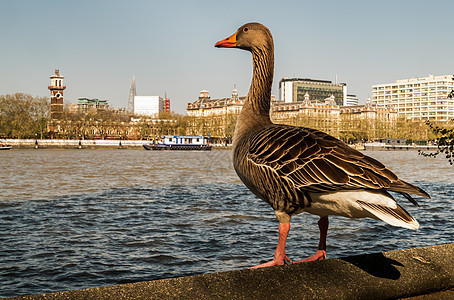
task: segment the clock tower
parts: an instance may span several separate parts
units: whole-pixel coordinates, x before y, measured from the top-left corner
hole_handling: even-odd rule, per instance
[[[61,119],[63,112],[63,91],[66,87],[63,83],[64,76],[60,75],[59,70],[55,70],[55,74],[50,77],[52,83],[47,87],[50,91],[51,95],[51,103],[50,116],[51,120],[56,120]]]

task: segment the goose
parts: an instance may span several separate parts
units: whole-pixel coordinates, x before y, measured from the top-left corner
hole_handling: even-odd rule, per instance
[[[430,198],[429,194],[420,188],[400,179],[380,162],[352,148],[340,140],[328,134],[315,129],[273,123],[270,118],[270,104],[274,67],[274,44],[270,29],[259,23],[249,23],[242,26],[232,35],[216,43],[216,48],[237,48],[252,52],[253,75],[249,91],[236,123],[233,141],[233,163],[236,173],[249,190],[272,207],[279,222],[279,237],[273,260],[253,267],[258,268],[293,263],[285,254],[285,245],[290,228],[291,217],[303,212],[311,213],[320,217],[318,224],[320,235],[318,247],[314,255],[298,262],[321,260],[326,259],[326,241],[329,222],[328,217],[332,215],[353,218],[371,218],[383,221],[391,225],[411,229],[419,229],[419,223],[403,208],[397,204],[390,191],[401,194],[415,205],[419,206],[410,194]]]

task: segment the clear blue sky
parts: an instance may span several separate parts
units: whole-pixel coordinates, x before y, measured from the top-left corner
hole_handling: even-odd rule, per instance
[[[273,33],[275,44],[275,77],[272,91],[278,98],[278,82],[283,77],[305,77],[335,81],[336,73],[339,81],[347,83],[349,93],[357,94],[362,103],[370,95],[372,84],[387,83],[403,78],[450,74],[454,72],[454,47],[453,28],[454,0],[410,1],[303,1],[267,0],[211,1],[93,0],[19,0],[11,1],[1,0],[0,5],[0,94],[24,92],[37,96],[48,96],[49,77],[57,68],[65,78],[65,101],[75,103],[79,97],[107,99],[113,107],[127,107],[128,96],[131,78],[135,75],[138,95],[168,95],[171,100],[171,109],[179,113],[185,113],[187,103],[197,99],[200,90],[207,89],[213,98],[229,97],[235,83],[241,96],[246,95],[250,84],[252,69],[250,54],[242,50],[213,48],[214,43],[228,36],[244,23],[255,21],[265,24]]]

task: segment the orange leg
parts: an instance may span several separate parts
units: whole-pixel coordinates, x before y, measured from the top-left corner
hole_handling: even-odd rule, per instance
[[[272,266],[279,265],[283,265],[285,260],[291,264],[291,260],[286,256],[285,251],[285,245],[288,234],[290,230],[290,223],[285,223],[287,224],[280,223],[279,228],[279,238],[277,247],[275,253],[274,258],[272,261],[259,265],[250,268],[259,268]]]
[[[296,261],[295,263],[305,262],[318,260],[322,260],[326,259],[327,254],[326,253],[326,241],[329,222],[328,218],[326,215],[325,217],[321,217],[319,221],[318,220],[318,225],[320,232],[320,238],[318,248],[315,255],[309,257],[305,259],[300,261]]]

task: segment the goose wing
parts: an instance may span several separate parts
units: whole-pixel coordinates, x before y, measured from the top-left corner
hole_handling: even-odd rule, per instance
[[[256,133],[251,137],[249,151],[247,155],[249,160],[258,167],[269,167],[280,176],[292,181],[295,188],[309,192],[323,192],[344,189],[381,189],[399,192],[405,195],[412,203],[417,204],[407,193],[414,194],[430,198],[428,194],[419,188],[401,180],[380,162],[350,147],[341,141],[325,133],[314,129],[274,124]]]

